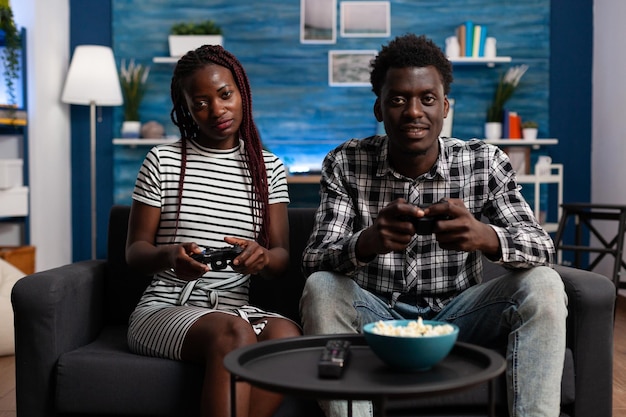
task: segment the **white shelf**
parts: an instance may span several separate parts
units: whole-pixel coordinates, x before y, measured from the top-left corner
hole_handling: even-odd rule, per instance
[[[507,63],[512,61],[512,58],[509,56],[503,56],[499,57],[494,57],[490,58],[484,57],[463,57],[449,58],[450,62],[455,65],[487,65],[488,67],[492,67],[499,63]]]
[[[153,62],[159,64],[176,64],[180,58],[181,57],[153,57]]]
[[[532,140],[522,139],[510,139],[504,138],[502,139],[482,139],[487,143],[502,146],[535,146],[554,145],[558,144],[558,139],[554,138],[541,138]]]
[[[557,214],[558,212],[557,218],[560,219],[562,214],[563,192],[563,164],[550,164],[550,175],[517,175],[517,182],[520,184],[532,184],[534,191],[534,205],[533,209],[535,217],[538,219],[540,218],[540,206],[541,184],[556,184],[557,192]],[[542,225],[548,233],[554,233],[557,229],[558,223],[546,223]]]
[[[552,138],[543,138],[531,140],[523,139],[509,139],[505,138],[503,139],[482,139],[487,143],[495,145],[502,147],[513,146],[530,146],[534,148],[532,149],[537,149],[541,146],[552,145],[558,145],[558,139]]]
[[[128,146],[146,146],[150,145],[153,146],[155,145],[172,143],[178,140],[177,136],[176,138],[161,138],[157,139],[141,138],[113,138],[113,145]]]

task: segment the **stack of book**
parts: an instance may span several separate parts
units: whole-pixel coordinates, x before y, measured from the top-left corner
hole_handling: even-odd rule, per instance
[[[476,24],[471,21],[467,21],[456,28],[456,35],[459,41],[460,51],[460,57],[485,57],[485,43],[487,35],[487,26]]]
[[[502,137],[512,139],[522,139],[521,116],[517,112],[506,109],[505,108],[503,118]]]

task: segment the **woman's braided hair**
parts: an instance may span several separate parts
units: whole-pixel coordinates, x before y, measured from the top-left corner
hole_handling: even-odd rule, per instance
[[[196,138],[199,132],[199,128],[193,119],[189,110],[184,96],[183,81],[205,66],[213,64],[222,66],[230,70],[241,95],[243,116],[238,136],[245,142],[244,151],[244,163],[247,164],[251,179],[252,194],[251,198],[253,215],[254,229],[259,231],[258,243],[266,247],[269,243],[268,184],[261,139],[253,119],[252,110],[252,101],[249,81],[244,69],[238,59],[220,46],[210,45],[204,45],[183,55],[175,67],[171,83],[171,98],[173,106],[170,116],[172,121],[179,129],[182,141],[182,151],[181,170],[178,187],[177,228],[180,213],[184,179],[186,167],[187,140]]]

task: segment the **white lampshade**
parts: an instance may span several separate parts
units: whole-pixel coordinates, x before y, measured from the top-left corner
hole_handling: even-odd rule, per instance
[[[76,47],[69,69],[61,99],[64,103],[83,105],[89,105],[93,103],[99,106],[114,106],[121,105],[123,101],[118,73],[112,49],[110,47],[95,45],[82,45]]]

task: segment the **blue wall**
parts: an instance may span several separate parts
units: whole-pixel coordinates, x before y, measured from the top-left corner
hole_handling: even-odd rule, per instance
[[[565,201],[589,201],[590,160],[588,152],[577,152],[572,143],[580,149],[591,149],[591,90],[592,0],[529,0],[524,2],[495,0],[391,0],[391,36],[386,38],[344,38],[340,36],[338,23],[336,44],[300,44],[300,0],[252,2],[244,0],[188,1],[184,3],[156,0],[123,0],[89,1],[90,8],[75,0],[71,2],[72,24],[86,29],[72,31],[72,45],[84,43],[96,24],[106,26],[105,11],[93,16],[90,12],[95,2],[110,8],[110,40],[118,60],[132,58],[151,67],[148,92],[141,109],[142,121],[156,120],[165,125],[168,134],[176,135],[177,131],[169,120],[169,83],[173,66],[169,64],[153,64],[152,57],[168,55],[167,36],[170,25],[181,20],[216,19],[224,27],[225,47],[237,55],[246,68],[252,84],[254,113],[265,144],[288,164],[319,163],[328,150],[350,137],[361,137],[375,133],[377,126],[371,110],[375,98],[368,87],[328,87],[328,50],[376,50],[394,36],[410,32],[426,34],[442,47],[446,37],[452,35],[456,26],[468,19],[487,25],[490,35],[498,39],[498,55],[512,56],[513,64],[526,63],[531,66],[509,106],[525,118],[539,120],[541,137],[559,137],[560,145],[548,149],[555,161],[565,163]],[[451,96],[456,100],[453,135],[462,138],[481,137],[486,108],[500,73],[508,68],[508,64],[494,67],[455,65]],[[99,187],[99,194],[109,194],[116,203],[128,203],[130,190],[146,147],[129,148],[110,145],[105,134],[99,132],[100,145],[105,147],[97,163],[111,170],[99,176],[112,181]],[[118,136],[123,115],[120,107],[113,111],[109,137]],[[100,229],[106,230],[106,200],[99,200]],[[81,234],[88,237],[88,227],[74,229],[78,241]],[[99,29],[100,37],[106,37],[107,29]],[[76,175],[74,187],[82,180]],[[99,243],[99,254],[105,246]]]
[[[90,119],[88,106],[71,105],[71,125],[72,197],[73,257],[75,261],[91,258],[90,163]],[[106,237],[109,211],[113,201],[112,171],[113,167],[113,147],[110,139],[113,134],[113,109],[109,107],[98,107],[98,114],[102,117],[96,125],[96,138],[97,170],[96,174],[97,202],[97,257],[104,257],[106,253]],[[72,55],[76,46],[82,44],[111,45],[112,40],[111,15],[111,1],[94,1],[70,0],[70,48]]]
[[[245,0],[212,1],[208,8],[206,0],[189,0],[181,7],[153,0],[113,0],[113,44],[117,59],[134,59],[151,68],[149,89],[141,109],[142,121],[156,120],[165,125],[168,134],[177,135],[177,130],[169,120],[169,84],[173,64],[152,64],[153,56],[168,56],[167,33],[171,25],[179,21],[215,18],[224,28],[225,46],[241,60],[249,75],[252,86],[255,117],[265,145],[279,156],[288,165],[310,165],[319,168],[322,159],[329,150],[349,138],[367,136],[376,132],[377,125],[372,113],[374,96],[369,87],[331,87],[328,83],[328,50],[377,50],[395,36],[409,32],[424,33],[443,48],[446,37],[453,35],[456,27],[467,19],[487,26],[489,35],[498,39],[498,55],[513,56],[513,64],[525,63],[531,67],[509,105],[525,118],[539,120],[543,136],[549,132],[548,106],[550,37],[549,32],[550,4],[548,0],[530,0],[523,2],[505,2],[490,0],[473,0],[421,1],[391,0],[391,36],[380,38],[365,37],[355,38],[341,37],[339,33],[340,1],[337,5],[338,31],[336,44],[300,44],[300,0],[252,2]],[[493,68],[456,65],[451,95],[456,100],[453,134],[460,138],[482,137],[485,113],[500,73],[508,68],[509,64]],[[128,171],[137,171],[136,157],[140,150],[116,150],[115,202],[129,203],[132,184],[127,182]],[[121,123],[122,112],[119,108],[117,123]],[[507,20],[501,16],[516,17]]]

